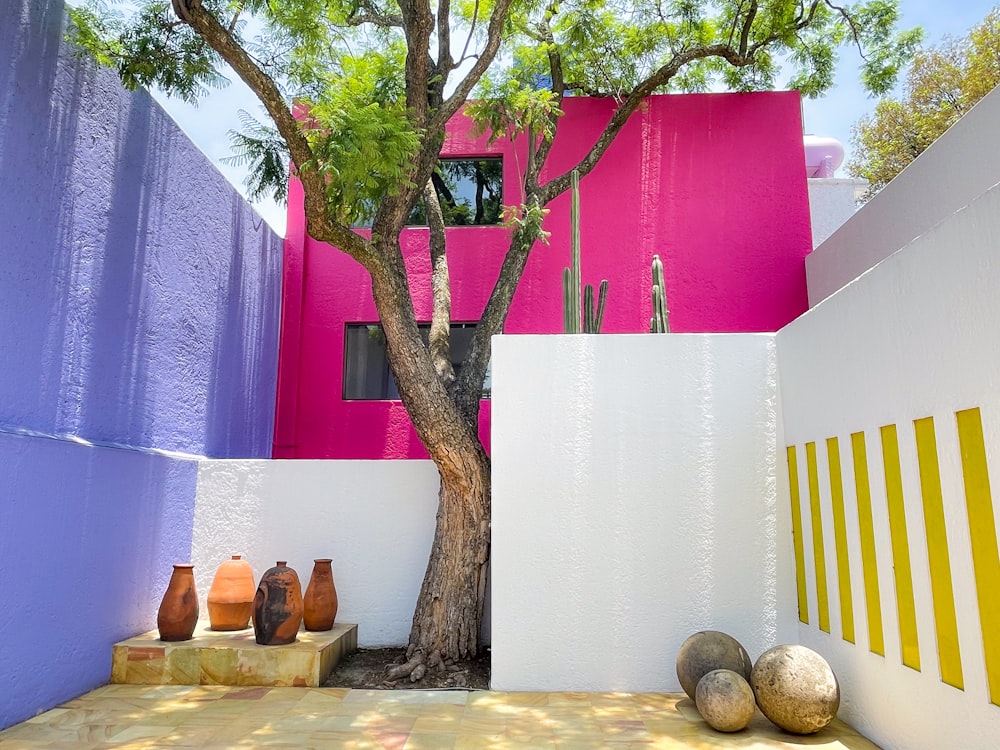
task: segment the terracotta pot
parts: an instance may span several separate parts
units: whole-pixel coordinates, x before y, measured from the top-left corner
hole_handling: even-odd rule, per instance
[[[256,591],[254,575],[250,564],[238,555],[233,555],[231,560],[222,563],[217,570],[207,598],[207,603],[211,629],[218,631],[227,631],[247,629],[253,610],[253,603]]]
[[[191,638],[198,620],[199,607],[192,564],[175,564],[169,583],[158,610],[157,623],[160,639],[164,641],[183,641]]]
[[[304,613],[303,620],[306,631],[328,631],[333,627],[338,609],[338,598],[334,582],[331,564],[332,559],[316,559],[309,583],[304,596]]]
[[[302,619],[303,609],[301,586],[297,573],[286,565],[286,561],[278,561],[275,566],[264,573],[257,588],[253,608],[253,624],[257,643],[263,645],[282,645],[295,642]]]

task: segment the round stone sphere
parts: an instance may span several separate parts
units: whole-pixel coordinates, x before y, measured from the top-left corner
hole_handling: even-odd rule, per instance
[[[722,732],[734,732],[743,730],[755,716],[756,706],[753,692],[745,678],[734,671],[726,669],[718,669],[708,673],[699,681],[696,689],[695,702],[698,710],[706,721],[712,728]]]
[[[811,734],[827,726],[836,716],[840,702],[839,684],[833,671],[824,658],[802,645],[781,645],[770,649],[760,656],[753,668],[750,681],[758,706],[767,718],[782,729],[795,734]]]
[[[696,689],[699,682],[707,673],[719,669],[728,669],[741,675],[745,680],[749,680],[752,663],[745,649],[736,639],[722,632],[716,631],[700,631],[689,637],[682,645],[677,655],[676,662],[677,677],[684,691],[693,701],[696,697]]]

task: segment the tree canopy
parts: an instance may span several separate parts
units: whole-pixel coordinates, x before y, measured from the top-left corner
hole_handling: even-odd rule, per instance
[[[859,50],[861,78],[869,91],[886,93],[919,41],[919,31],[897,31],[898,0],[862,0],[846,7],[827,0],[175,0],[139,0],[131,13],[116,12],[99,0],[72,11],[71,37],[100,62],[115,68],[126,86],[154,86],[191,101],[224,82],[221,63],[226,62],[257,96],[271,121],[259,122],[246,115],[244,131],[235,136],[235,157],[250,166],[253,191],[285,195],[290,165],[302,186],[308,234],[349,254],[367,269],[395,382],[413,425],[440,474],[439,510],[432,551],[414,615],[408,663],[393,675],[417,675],[477,651],[489,556],[490,463],[478,437],[477,420],[493,335],[501,332],[530,252],[544,237],[545,206],[569,188],[572,167],[587,176],[646,97],[657,92],[769,89],[780,83],[816,97],[831,86],[840,48]],[[444,217],[434,180],[447,123],[463,109],[490,138],[524,136],[526,155],[520,167],[519,204],[504,209],[511,240],[462,365],[456,372],[449,357],[450,290]],[[616,107],[601,132],[575,165],[558,174],[544,168],[559,127],[564,97],[581,94],[613,97]],[[412,288],[398,238],[417,203],[423,203],[430,232],[431,289]],[[425,343],[414,314],[413,294],[429,294],[434,302],[429,335]],[[370,218],[370,237],[351,228]]]
[[[964,38],[946,37],[938,45],[917,51],[908,70],[903,95],[898,98],[886,98],[878,103],[873,113],[859,120],[852,129],[854,154],[848,165],[849,174],[869,180],[868,199],[880,190],[1000,82],[1000,8],[994,8],[981,23],[972,28]]]

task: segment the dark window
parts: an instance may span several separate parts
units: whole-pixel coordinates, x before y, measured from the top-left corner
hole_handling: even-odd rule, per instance
[[[395,400],[400,398],[388,363],[383,332],[379,324],[348,324],[346,328],[345,345],[344,400]],[[457,375],[468,352],[475,329],[475,323],[455,323],[451,325],[450,345],[452,362]],[[490,398],[490,373],[488,369],[482,397]],[[421,324],[419,328],[426,344],[430,328],[429,324]]]
[[[449,158],[440,160],[432,177],[441,205],[445,226],[499,225],[502,221],[503,205],[503,166],[501,157],[482,157],[478,158]],[[418,201],[406,222],[408,226],[427,226],[426,211],[422,201]],[[375,214],[375,206],[367,206],[362,217],[355,226],[370,226]]]

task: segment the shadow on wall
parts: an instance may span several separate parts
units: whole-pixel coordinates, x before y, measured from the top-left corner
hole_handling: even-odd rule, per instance
[[[225,457],[269,457],[274,414],[281,242],[145,92],[126,93],[111,70],[97,70],[62,41],[65,9],[60,1],[0,0],[10,6],[1,16],[16,20],[0,29],[0,62],[0,97],[0,234],[8,244],[0,277],[0,351],[19,352],[16,366],[0,370],[0,427],[75,435],[101,442]]]
[[[254,401],[253,410],[274,411],[273,398],[276,386],[275,372],[262,367],[262,363],[274,360],[279,334],[281,257],[280,248],[269,233],[259,231],[261,220],[248,211],[245,202],[234,192],[231,198],[231,245],[228,273],[224,288],[218,290],[215,314],[215,341],[212,350],[212,368],[210,374],[206,428],[207,456],[239,456],[243,445],[266,446],[264,455],[269,456],[272,433],[271,421],[245,420],[249,400]],[[262,281],[272,280],[272,293],[254,287]],[[247,220],[255,222],[252,232],[246,232]],[[253,264],[253,273],[247,272],[248,256]],[[247,238],[252,236],[259,238],[251,244]]]
[[[44,94],[53,91],[58,74],[66,75],[60,55],[62,0],[5,0],[4,23],[0,25],[0,223],[6,249],[0,271],[0,318],[8,322],[0,328],[0,350],[18,353],[18,367],[0,372],[0,421],[38,428],[58,422],[59,367],[51,368],[51,362],[62,362],[66,343],[62,333],[68,326],[66,287],[73,272],[70,248],[72,203],[63,193],[73,169],[81,91],[85,84],[83,67],[76,68],[58,100]],[[37,278],[52,279],[55,283],[43,286],[36,283]]]

